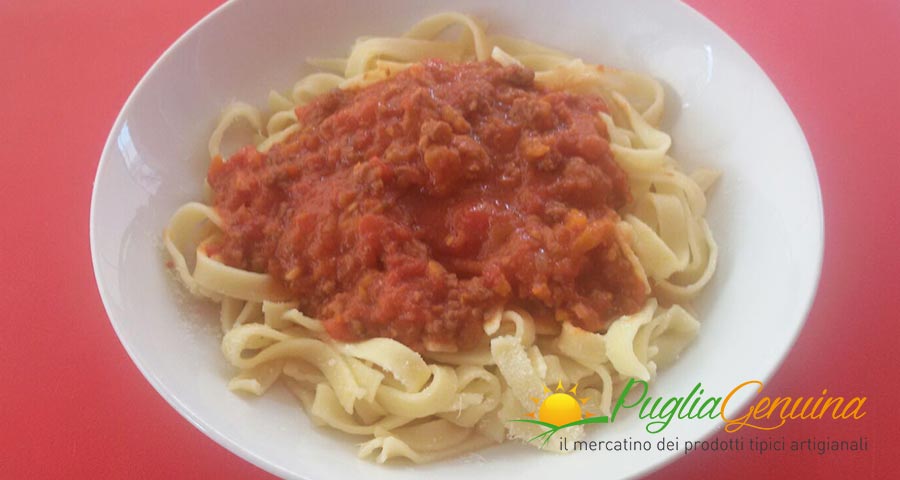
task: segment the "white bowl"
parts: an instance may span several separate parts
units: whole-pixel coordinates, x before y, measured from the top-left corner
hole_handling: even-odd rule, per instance
[[[454,460],[423,466],[378,466],[356,458],[353,439],[312,426],[294,399],[279,389],[255,400],[235,395],[225,387],[231,371],[220,353],[217,325],[212,307],[187,298],[172,284],[159,249],[161,233],[170,215],[181,203],[199,198],[207,164],[205,145],[221,106],[237,98],[262,105],[270,88],[285,89],[308,70],[305,57],[344,55],[357,35],[397,35],[428,14],[453,9],[488,19],[492,31],[511,34],[563,49],[589,61],[649,72],[668,84],[669,99],[664,124],[675,140],[674,155],[688,167],[712,166],[725,173],[711,195],[708,219],[720,245],[719,270],[697,306],[702,326],[699,337],[674,366],[662,372],[652,390],[658,395],[681,396],[701,381],[709,394],[723,395],[743,380],[769,378],[792,345],[804,322],[816,288],[823,253],[823,214],[815,167],[800,127],[774,86],[750,56],[713,24],[680,2],[575,0],[562,5],[544,0],[499,3],[470,0],[424,2],[412,0],[385,2],[312,0],[234,1],[225,4],[188,31],[159,59],[133,91],[111,130],[96,175],[91,212],[91,243],[96,278],[108,315],[124,347],[155,389],[188,420],[224,447],[276,475],[319,479],[336,477],[387,478],[478,478],[510,472],[520,478],[545,478],[601,471],[604,479],[649,472],[680,452],[546,454],[514,442]],[[610,425],[588,429],[592,439],[656,439],[633,414]],[[674,420],[664,436],[698,440],[722,427],[722,421]]]

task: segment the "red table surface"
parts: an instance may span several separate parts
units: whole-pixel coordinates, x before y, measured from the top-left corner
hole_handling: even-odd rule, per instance
[[[143,378],[121,347],[105,314],[94,282],[89,251],[88,218],[92,180],[105,137],[126,97],[155,59],[184,31],[219,4],[221,0],[122,2],[117,0],[21,1],[0,1],[0,136],[3,185],[0,189],[0,263],[3,318],[0,337],[0,478],[265,478],[269,475],[220,447],[175,412]],[[900,4],[886,0],[784,2],[779,0],[689,0],[690,4],[724,29],[756,59],[783,94],[803,128],[816,161],[825,205],[826,242],[824,267],[816,301],[797,344],[765,389],[775,395],[811,396],[826,388],[833,393],[867,396],[866,416],[858,421],[793,422],[777,431],[788,438],[868,436],[868,453],[805,454],[694,453],[664,467],[649,478],[752,477],[809,478],[897,478],[900,420],[894,402],[900,395],[896,374],[900,301],[900,195],[896,190],[900,175]]]

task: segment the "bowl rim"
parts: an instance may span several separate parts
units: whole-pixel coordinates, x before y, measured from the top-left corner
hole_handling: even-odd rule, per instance
[[[136,95],[159,68],[163,62],[207,24],[244,0],[227,0],[204,16],[185,31],[158,57],[137,82],[122,105],[111,127],[100,155],[92,185],[89,219],[90,248],[95,282],[108,320],[130,359],[153,388],[174,410],[201,432],[231,453],[269,473],[284,478],[308,478],[304,473],[288,469],[269,459],[252,452],[226,435],[222,434],[216,426],[203,420],[156,376],[139,358],[132,344],[122,333],[111,312],[110,295],[101,280],[96,239],[96,225],[97,187],[111,150],[115,144],[115,135],[122,125],[125,113],[132,104]],[[777,86],[752,55],[723,29],[696,9],[680,0],[672,0],[673,7],[682,9],[686,14],[708,24],[734,45],[746,56],[774,89],[777,96],[790,114],[790,118],[805,148],[806,166],[810,170],[815,192],[816,221],[819,227],[815,232],[815,244],[808,246],[814,249],[814,263],[807,273],[803,292],[798,290],[798,297],[802,298],[802,318],[796,325],[790,339],[761,381],[766,383],[780,370],[804,329],[816,297],[824,261],[825,237],[825,219],[823,198],[817,168],[805,134],[793,111]],[[662,469],[684,456],[663,455],[640,470],[634,472],[634,476],[643,476]],[[697,437],[705,440],[719,433],[720,426],[713,424]],[[748,399],[742,402],[741,409],[750,403]]]

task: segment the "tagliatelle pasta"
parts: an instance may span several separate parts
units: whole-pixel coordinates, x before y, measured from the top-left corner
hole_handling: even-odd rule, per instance
[[[233,391],[261,396],[280,380],[300,401],[315,423],[361,437],[358,454],[381,463],[399,458],[421,463],[451,457],[512,438],[527,441],[541,432],[537,425],[509,422],[530,413],[546,385],[577,384],[592,411],[607,415],[618,392],[629,378],[652,380],[659,368],[673,361],[698,333],[699,323],[689,311],[689,302],[706,286],[716,267],[717,247],[705,218],[707,192],[719,174],[705,168],[687,175],[668,154],[673,140],[657,127],[663,113],[663,90],[655,79],[638,73],[594,65],[528,41],[487,34],[481,22],[460,13],[444,13],[424,19],[402,37],[359,39],[346,59],[315,61],[337,73],[314,73],[298,81],[289,93],[271,92],[267,116],[251,105],[237,102],[226,108],[208,143],[210,158],[220,158],[222,139],[234,128],[248,127],[260,137],[255,149],[264,153],[302,130],[296,109],[335,89],[354,90],[392,78],[423,60],[436,57],[451,62],[487,61],[534,70],[534,84],[546,89],[602,98],[609,110],[598,114],[608,134],[611,154],[627,176],[631,199],[620,211],[612,234],[616,244],[608,248],[624,257],[642,283],[647,298],[639,310],[613,318],[602,333],[587,331],[558,313],[557,322],[537,321],[527,308],[505,306],[485,313],[482,338],[469,348],[457,349],[439,342],[427,342],[418,351],[393,338],[377,337],[355,342],[335,341],[326,323],[301,310],[299,300],[283,282],[271,275],[228,266],[209,250],[223,234],[223,219],[213,206],[193,201],[176,210],[163,237],[179,279],[192,294],[221,304],[222,355],[238,371],[228,386]],[[583,237],[572,245],[596,248],[599,233],[591,233],[589,222]],[[573,440],[585,434],[581,426],[557,433]],[[584,223],[584,218],[570,214],[566,222]],[[560,443],[550,440],[544,448],[555,449]],[[303,274],[288,271],[284,278]],[[548,295],[536,288],[535,296]],[[582,314],[577,303],[572,311]]]

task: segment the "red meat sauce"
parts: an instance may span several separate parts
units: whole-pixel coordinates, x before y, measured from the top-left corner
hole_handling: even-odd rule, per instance
[[[605,126],[597,114],[607,109],[601,99],[536,87],[532,70],[491,62],[453,64],[428,60],[382,82],[354,90],[334,90],[295,110],[302,129],[263,154],[248,145],[226,160],[214,159],[207,173],[216,208],[224,221],[223,234],[208,252],[230,266],[274,275],[300,304],[300,311],[323,320],[329,336],[345,342],[387,336],[418,350],[465,350],[484,338],[483,323],[487,313],[498,307],[527,309],[540,323],[570,322],[589,331],[604,331],[611,318],[639,310],[648,292],[616,241],[617,210],[631,200],[626,175],[612,158]]]

